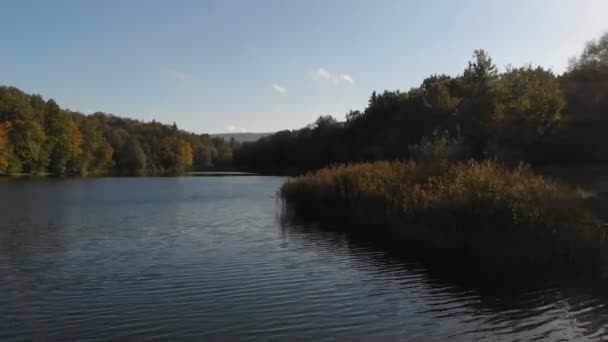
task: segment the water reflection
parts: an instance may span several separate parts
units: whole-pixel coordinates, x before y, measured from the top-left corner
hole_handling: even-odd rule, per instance
[[[554,273],[538,273],[533,270],[501,269],[488,270],[477,266],[470,268],[460,260],[456,262],[442,262],[416,251],[410,251],[381,234],[376,235],[348,232],[337,224],[324,225],[297,220],[291,215],[286,215],[284,206],[279,219],[284,237],[328,250],[347,249],[350,257],[362,262],[361,269],[372,268],[377,276],[397,280],[399,293],[409,295],[413,292],[417,300],[424,304],[413,312],[430,321],[436,321],[453,326],[468,327],[460,332],[443,336],[468,340],[482,338],[493,339],[504,335],[508,339],[534,339],[545,340],[576,339],[602,340],[608,337],[608,307],[608,294],[604,283],[592,278],[580,278],[574,275]]]
[[[346,234],[337,226],[325,227],[288,220],[276,195],[283,178],[245,177],[2,181],[0,191],[0,341],[35,340],[64,341],[97,340],[304,340],[308,341],[431,340],[460,340],[601,339],[606,337],[606,290],[584,279],[538,276],[532,273],[493,270],[491,277],[464,265],[455,267],[417,256],[408,249],[378,236]]]

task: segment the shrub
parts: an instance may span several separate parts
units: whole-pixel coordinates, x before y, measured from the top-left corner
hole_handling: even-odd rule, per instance
[[[430,138],[424,137],[421,139],[420,143],[409,147],[410,156],[412,160],[426,163],[440,161],[457,161],[466,159],[470,156],[470,152],[459,133],[455,136],[450,135],[449,131],[443,131],[435,130]]]
[[[524,166],[508,169],[491,162],[443,163],[441,168],[413,162],[377,162],[335,166],[291,179],[281,187],[281,196],[298,211],[324,218],[352,219],[358,222],[385,226],[399,235],[421,239],[442,247],[463,248],[487,255],[510,259],[548,259],[559,257],[572,261],[579,256],[597,253],[606,238],[594,217],[584,206],[583,196],[575,190],[535,174]]]

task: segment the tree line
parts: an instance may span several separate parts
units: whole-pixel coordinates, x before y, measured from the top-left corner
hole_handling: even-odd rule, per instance
[[[597,40],[588,42],[580,56],[571,60],[568,70],[559,76],[542,67],[507,67],[500,73],[485,50],[476,50],[466,69],[459,76],[431,75],[418,86],[404,92],[398,91],[373,92],[365,110],[348,112],[344,121],[339,121],[330,116],[321,116],[312,124],[302,129],[281,131],[252,143],[245,143],[234,153],[235,162],[241,169],[290,171],[295,172],[318,168],[331,164],[348,162],[405,159],[414,157],[437,141],[458,146],[449,150],[458,154],[455,158],[494,159],[507,163],[529,162],[536,163],[608,162],[607,138],[608,128],[608,33]]]
[[[46,101],[39,95],[29,95],[14,87],[0,87],[0,174],[111,175],[161,175],[215,169],[237,168],[242,170],[299,172],[337,163],[365,161],[423,158],[425,154],[449,154],[451,158],[495,159],[507,163],[529,162],[533,163],[608,162],[607,138],[608,126],[608,32],[598,39],[588,42],[580,56],[572,59],[567,71],[560,75],[542,67],[508,67],[500,73],[485,50],[476,50],[471,61],[461,74],[454,76],[436,74],[428,77],[418,86],[406,91],[373,92],[365,109],[348,112],[344,121],[339,121],[331,116],[321,116],[312,124],[302,129],[281,131],[254,142],[240,144],[234,141],[186,132],[173,125],[122,118],[100,112],[88,115],[63,109],[51,99]]]
[[[0,174],[36,174],[49,173],[57,175],[155,175],[178,174],[191,170],[198,171],[231,167],[233,151],[239,145],[233,140],[229,141],[219,138],[213,138],[206,134],[198,135],[178,129],[176,125],[166,125],[154,121],[146,122],[123,118],[99,112],[91,115],[87,115],[62,109],[53,99],[46,101],[39,95],[28,95],[15,87],[0,87]]]

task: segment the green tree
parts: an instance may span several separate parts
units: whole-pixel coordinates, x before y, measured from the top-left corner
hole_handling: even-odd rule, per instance
[[[49,150],[50,159],[49,170],[57,175],[74,174],[81,173],[78,169],[79,159],[82,153],[83,138],[79,128],[69,115],[59,108],[59,107],[53,100],[49,100],[47,104],[46,125],[47,141],[46,145]]]
[[[209,169],[213,167],[213,147],[200,144],[196,147],[193,154],[193,163],[195,170],[200,171]]]
[[[570,62],[570,71],[586,68],[598,68],[603,66],[608,67],[608,31],[598,39],[587,42],[585,48],[580,56],[572,59]]]
[[[145,172],[147,158],[138,140],[134,137],[130,137],[119,152],[117,157],[118,159],[118,165],[119,171],[122,175],[137,176],[142,176]]]
[[[34,173],[44,171],[48,163],[48,158],[44,146],[46,138],[42,124],[34,113],[28,96],[22,92],[15,88],[0,87],[0,120],[10,122],[12,127],[11,127],[9,139],[13,147],[14,154],[11,160],[9,168],[12,172],[19,172]]]
[[[84,120],[83,125],[81,129],[83,137],[82,153],[79,162],[79,166],[80,174],[84,175],[91,174],[104,174],[108,172],[108,169],[114,165],[113,156],[114,150],[104,138],[100,129],[95,124],[95,120],[91,119],[89,120]]]
[[[460,103],[460,98],[454,95],[452,89],[454,80],[448,76],[443,75],[439,76],[433,76],[428,78],[423,81],[422,88],[424,99],[424,103],[434,115],[438,115],[449,116],[454,115],[457,110]]]
[[[599,117],[604,117],[608,116],[608,32],[597,40],[589,41],[580,56],[571,60],[568,72],[565,73],[562,78],[562,85],[568,101],[568,111],[573,114],[578,116]]]
[[[9,131],[11,126],[11,122],[0,122],[0,174],[9,172],[9,167],[11,164],[11,160],[13,156],[13,148],[11,145],[9,137]]]
[[[460,96],[462,100],[458,109],[458,120],[464,135],[469,145],[474,156],[480,158],[485,156],[485,150],[489,140],[496,128],[497,114],[496,107],[498,103],[498,95],[497,88],[498,72],[489,55],[485,50],[475,50],[473,58],[469,63],[460,80]]]
[[[501,75],[498,86],[500,97],[497,117],[499,121],[495,131],[492,136],[489,148],[492,154],[506,161],[518,162],[526,159],[525,151],[549,136],[559,124],[561,117],[561,113],[565,105],[565,101],[558,81],[551,71],[541,68],[524,67],[520,68],[511,68]]]

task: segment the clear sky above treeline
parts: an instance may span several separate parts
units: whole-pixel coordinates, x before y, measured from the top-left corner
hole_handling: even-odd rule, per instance
[[[432,73],[458,74],[462,71],[476,48],[488,49],[498,66],[531,64],[549,67],[559,74],[565,69],[569,58],[581,52],[585,42],[598,37],[608,29],[608,0],[575,0],[359,1],[350,0],[268,1],[261,0],[175,1],[132,0],[128,1],[3,1],[0,11],[0,83],[55,99],[61,106],[87,113],[99,111],[146,120],[177,123],[180,128],[199,133],[236,131],[265,132],[302,127],[321,115],[331,114],[341,119],[349,109],[363,109],[373,90],[410,89]]]

